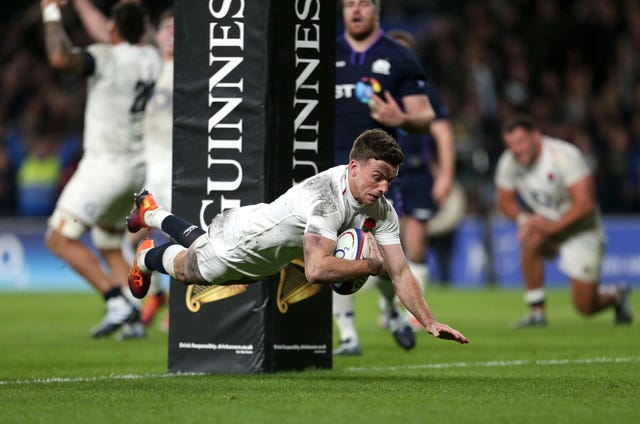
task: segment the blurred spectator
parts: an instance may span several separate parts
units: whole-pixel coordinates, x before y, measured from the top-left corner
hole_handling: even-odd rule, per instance
[[[0,9],[0,96],[0,215],[48,215],[62,187],[73,171],[82,147],[81,139],[86,92],[84,79],[67,74],[54,73],[47,63],[44,49],[40,7],[38,2],[7,2]],[[61,11],[73,45],[88,45],[90,41],[73,8],[65,6]],[[152,18],[174,2],[167,0],[156,0],[145,2]],[[93,0],[98,8],[108,11],[117,0]]]
[[[640,207],[637,185],[631,177],[640,141],[633,127],[634,111],[640,108],[640,3],[636,0],[600,1],[596,0],[482,1],[429,2],[414,0],[386,1],[381,15],[383,28],[400,27],[409,30],[419,41],[418,53],[430,72],[430,77],[451,109],[461,174],[469,173],[474,187],[480,182],[490,187],[496,160],[502,149],[497,123],[507,115],[519,110],[531,112],[544,132],[561,135],[574,143],[568,132],[590,140],[591,155],[597,159],[598,191],[623,200],[603,205],[607,212],[638,212]],[[71,97],[64,107],[71,132],[81,131],[84,91],[78,79],[53,75],[45,65],[38,4],[10,2],[0,9],[0,128],[5,127],[5,134],[20,127],[30,100],[39,93],[54,89]],[[88,38],[72,8],[64,8],[63,15],[74,44],[87,45]],[[0,172],[3,176],[0,192],[1,213],[16,209],[10,205],[12,176],[0,162]],[[168,0],[144,1],[153,19],[172,2]],[[610,155],[619,156],[621,143],[629,156],[624,167]],[[91,0],[104,12],[117,0]],[[616,135],[606,134],[610,128],[607,121],[615,125]],[[626,183],[611,187],[612,176]],[[469,210],[477,210],[479,206],[470,197]],[[620,130],[627,134],[627,142],[621,142]]]

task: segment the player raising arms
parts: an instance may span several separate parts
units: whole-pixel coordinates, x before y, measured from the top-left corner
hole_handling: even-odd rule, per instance
[[[400,301],[414,314],[428,332],[437,337],[467,343],[468,339],[456,330],[435,320],[423,296],[418,283],[408,267],[400,242],[398,216],[384,196],[404,157],[397,142],[383,130],[369,130],[360,135],[353,144],[348,165],[335,166],[296,185],[272,202],[229,209],[217,215],[205,231],[160,208],[150,194],[144,191],[135,197],[136,207],[127,219],[130,232],[135,232],[146,227],[158,228],[169,234],[179,244],[169,243],[156,247],[151,239],[145,239],[139,244],[137,256],[129,276],[131,292],[137,297],[144,297],[149,287],[150,273],[155,270],[165,273],[187,284],[221,284],[248,283],[276,273],[293,259],[304,257],[306,278],[312,283],[329,283],[337,281],[352,281],[360,277],[379,274],[384,269],[389,274]],[[334,257],[337,235],[349,228],[362,226],[367,217],[377,222],[372,232],[367,234],[371,253],[368,259],[351,261]]]
[[[145,30],[145,16],[140,6],[129,3],[120,3],[114,6],[109,24],[109,43],[96,43],[83,50],[73,47],[62,25],[59,4],[53,0],[42,0],[41,5],[43,14],[45,42],[49,62],[54,68],[88,77],[88,94],[85,112],[84,153],[77,170],[65,187],[48,222],[46,245],[92,285],[105,298],[107,311],[102,323],[91,332],[95,338],[110,334],[127,322],[138,319],[138,308],[125,298],[128,266],[122,251],[125,228],[122,218],[130,207],[130,192],[143,184],[145,173],[142,138],[142,122],[145,106],[160,69],[160,59],[155,49],[138,44]],[[99,251],[107,266],[106,273],[94,252],[79,239],[90,228],[93,243]]]

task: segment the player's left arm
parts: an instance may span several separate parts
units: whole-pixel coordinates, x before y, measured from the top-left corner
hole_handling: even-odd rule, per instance
[[[393,284],[399,299],[407,309],[416,317],[429,333],[436,337],[444,339],[453,340],[463,344],[468,343],[468,339],[461,333],[457,330],[445,324],[439,323],[434,317],[424,297],[419,284],[417,280],[409,268],[402,247],[398,244],[381,246],[385,262],[385,268]]]
[[[46,48],[48,61],[53,68],[72,72],[80,75],[84,70],[84,65],[81,51],[73,46],[66,32],[63,27],[60,15],[59,6],[62,3],[55,0],[41,0],[41,8],[43,13],[45,46]]]
[[[449,119],[437,119],[431,125],[430,130],[437,146],[438,154],[438,159],[437,170],[432,191],[432,195],[439,205],[443,202],[451,190],[455,172],[455,159],[456,155],[453,138],[453,133]]]

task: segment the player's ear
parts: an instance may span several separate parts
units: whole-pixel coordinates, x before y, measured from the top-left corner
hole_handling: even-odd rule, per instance
[[[350,175],[355,177],[356,176],[358,171],[359,171],[360,165],[358,161],[354,159],[351,159],[349,163],[349,171]]]

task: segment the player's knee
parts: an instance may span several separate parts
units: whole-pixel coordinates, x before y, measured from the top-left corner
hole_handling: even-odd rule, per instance
[[[87,230],[87,226],[71,215],[56,209],[47,222],[48,229],[45,235],[45,244],[49,250],[55,253],[60,252],[67,240],[79,240]]]
[[[574,305],[576,309],[581,315],[586,316],[592,315],[594,311],[594,306],[589,303],[580,302],[576,302]]]
[[[110,250],[121,249],[125,234],[123,230],[111,230],[103,228],[96,226],[91,229],[91,236],[93,244],[100,250]]]
[[[173,265],[175,278],[182,282],[189,284],[203,284],[208,283],[202,276],[199,270],[197,258],[195,251],[188,249],[177,254],[173,260]]]
[[[574,295],[573,301],[575,309],[583,316],[587,316],[591,315],[596,312],[597,308],[597,300],[595,296],[583,295]]]

